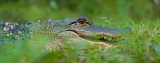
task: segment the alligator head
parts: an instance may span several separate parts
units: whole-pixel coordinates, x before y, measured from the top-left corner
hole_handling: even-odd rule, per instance
[[[93,24],[94,23],[90,21],[87,17],[83,16],[76,18],[74,18],[64,19],[64,22],[62,22],[66,24],[64,28],[62,29],[66,31],[70,31],[74,32],[79,36],[83,38],[87,36],[88,37],[100,36],[100,40],[101,38],[103,41],[104,37],[108,37],[115,38],[120,36],[124,34],[125,33],[130,33],[131,32],[131,28],[127,27],[121,28],[112,28],[100,26]]]

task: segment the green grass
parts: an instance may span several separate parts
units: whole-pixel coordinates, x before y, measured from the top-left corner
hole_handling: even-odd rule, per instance
[[[134,21],[131,19],[126,18],[124,19],[110,19],[104,18],[100,20],[94,20],[94,23],[98,25],[109,27],[123,27],[128,26],[132,28],[132,34],[126,34],[118,38],[118,41],[113,44],[117,46],[117,48],[113,48],[107,49],[103,51],[96,49],[90,49],[86,50],[86,52],[83,56],[80,50],[72,49],[68,49],[64,51],[48,52],[43,51],[41,50],[43,45],[44,45],[44,42],[48,40],[52,40],[48,37],[46,37],[44,38],[43,34],[39,37],[32,40],[31,41],[25,40],[21,41],[23,42],[22,45],[15,45],[9,46],[11,45],[6,45],[1,49],[0,50],[0,63],[37,63],[35,62],[42,63],[75,63],[79,62],[96,63],[159,63],[160,61],[160,36],[158,32],[160,32],[159,26],[160,22],[160,20],[148,20]],[[32,44],[35,43],[39,43],[35,45]],[[35,41],[37,42],[32,42]]]

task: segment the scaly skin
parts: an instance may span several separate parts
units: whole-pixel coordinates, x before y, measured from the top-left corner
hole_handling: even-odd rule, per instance
[[[78,45],[82,43],[84,45],[79,48],[84,49],[88,46],[91,46],[96,45],[101,49],[103,49],[107,47],[112,47],[112,46],[107,44],[103,42],[98,42],[87,40],[83,37],[86,36],[90,37],[93,36],[101,36],[102,38],[108,36],[106,37],[110,37],[115,38],[120,36],[127,32],[130,32],[131,30],[132,29],[125,27],[127,28],[109,28],[96,25],[91,22],[87,17],[81,16],[82,17],[74,18],[69,18],[61,20],[54,21],[48,20],[47,22],[43,22],[39,21],[38,23],[28,23],[24,25],[20,25],[12,23],[6,22],[0,22],[0,33],[2,38],[0,40],[0,44],[3,44],[5,42],[9,42],[5,40],[11,38],[15,40],[22,41],[22,40],[27,38],[28,39],[35,39],[35,36],[36,38],[39,32],[39,34],[43,34],[47,37],[52,36],[51,40],[45,43],[48,43],[45,46],[45,50],[50,50],[48,51],[56,50],[60,50],[66,48],[69,44],[73,48]]]

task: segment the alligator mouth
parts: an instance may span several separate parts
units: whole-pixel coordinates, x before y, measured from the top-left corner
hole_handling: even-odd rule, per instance
[[[65,31],[70,31],[74,32],[80,37],[84,39],[92,41],[94,41],[98,42],[96,41],[101,42],[111,42],[112,40],[113,39],[119,36],[121,36],[121,34],[113,34],[100,32],[94,33],[88,33],[82,32],[75,30],[67,30]]]
[[[91,35],[92,34],[85,35],[85,34],[74,31],[78,36],[82,38],[87,40],[94,41],[102,42],[109,41],[108,37],[109,39],[109,37],[106,36],[101,34]]]

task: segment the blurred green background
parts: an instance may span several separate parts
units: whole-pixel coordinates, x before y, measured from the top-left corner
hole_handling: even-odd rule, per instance
[[[135,20],[148,19],[159,18],[160,11],[158,11],[159,9],[159,0],[0,0],[0,20],[12,22],[25,23],[29,21],[29,22],[41,20],[46,20],[50,19],[55,20],[59,19],[77,17],[83,15],[88,17],[91,19],[95,18],[100,19],[104,17],[111,18],[130,18]],[[158,1],[158,5],[157,3]]]

